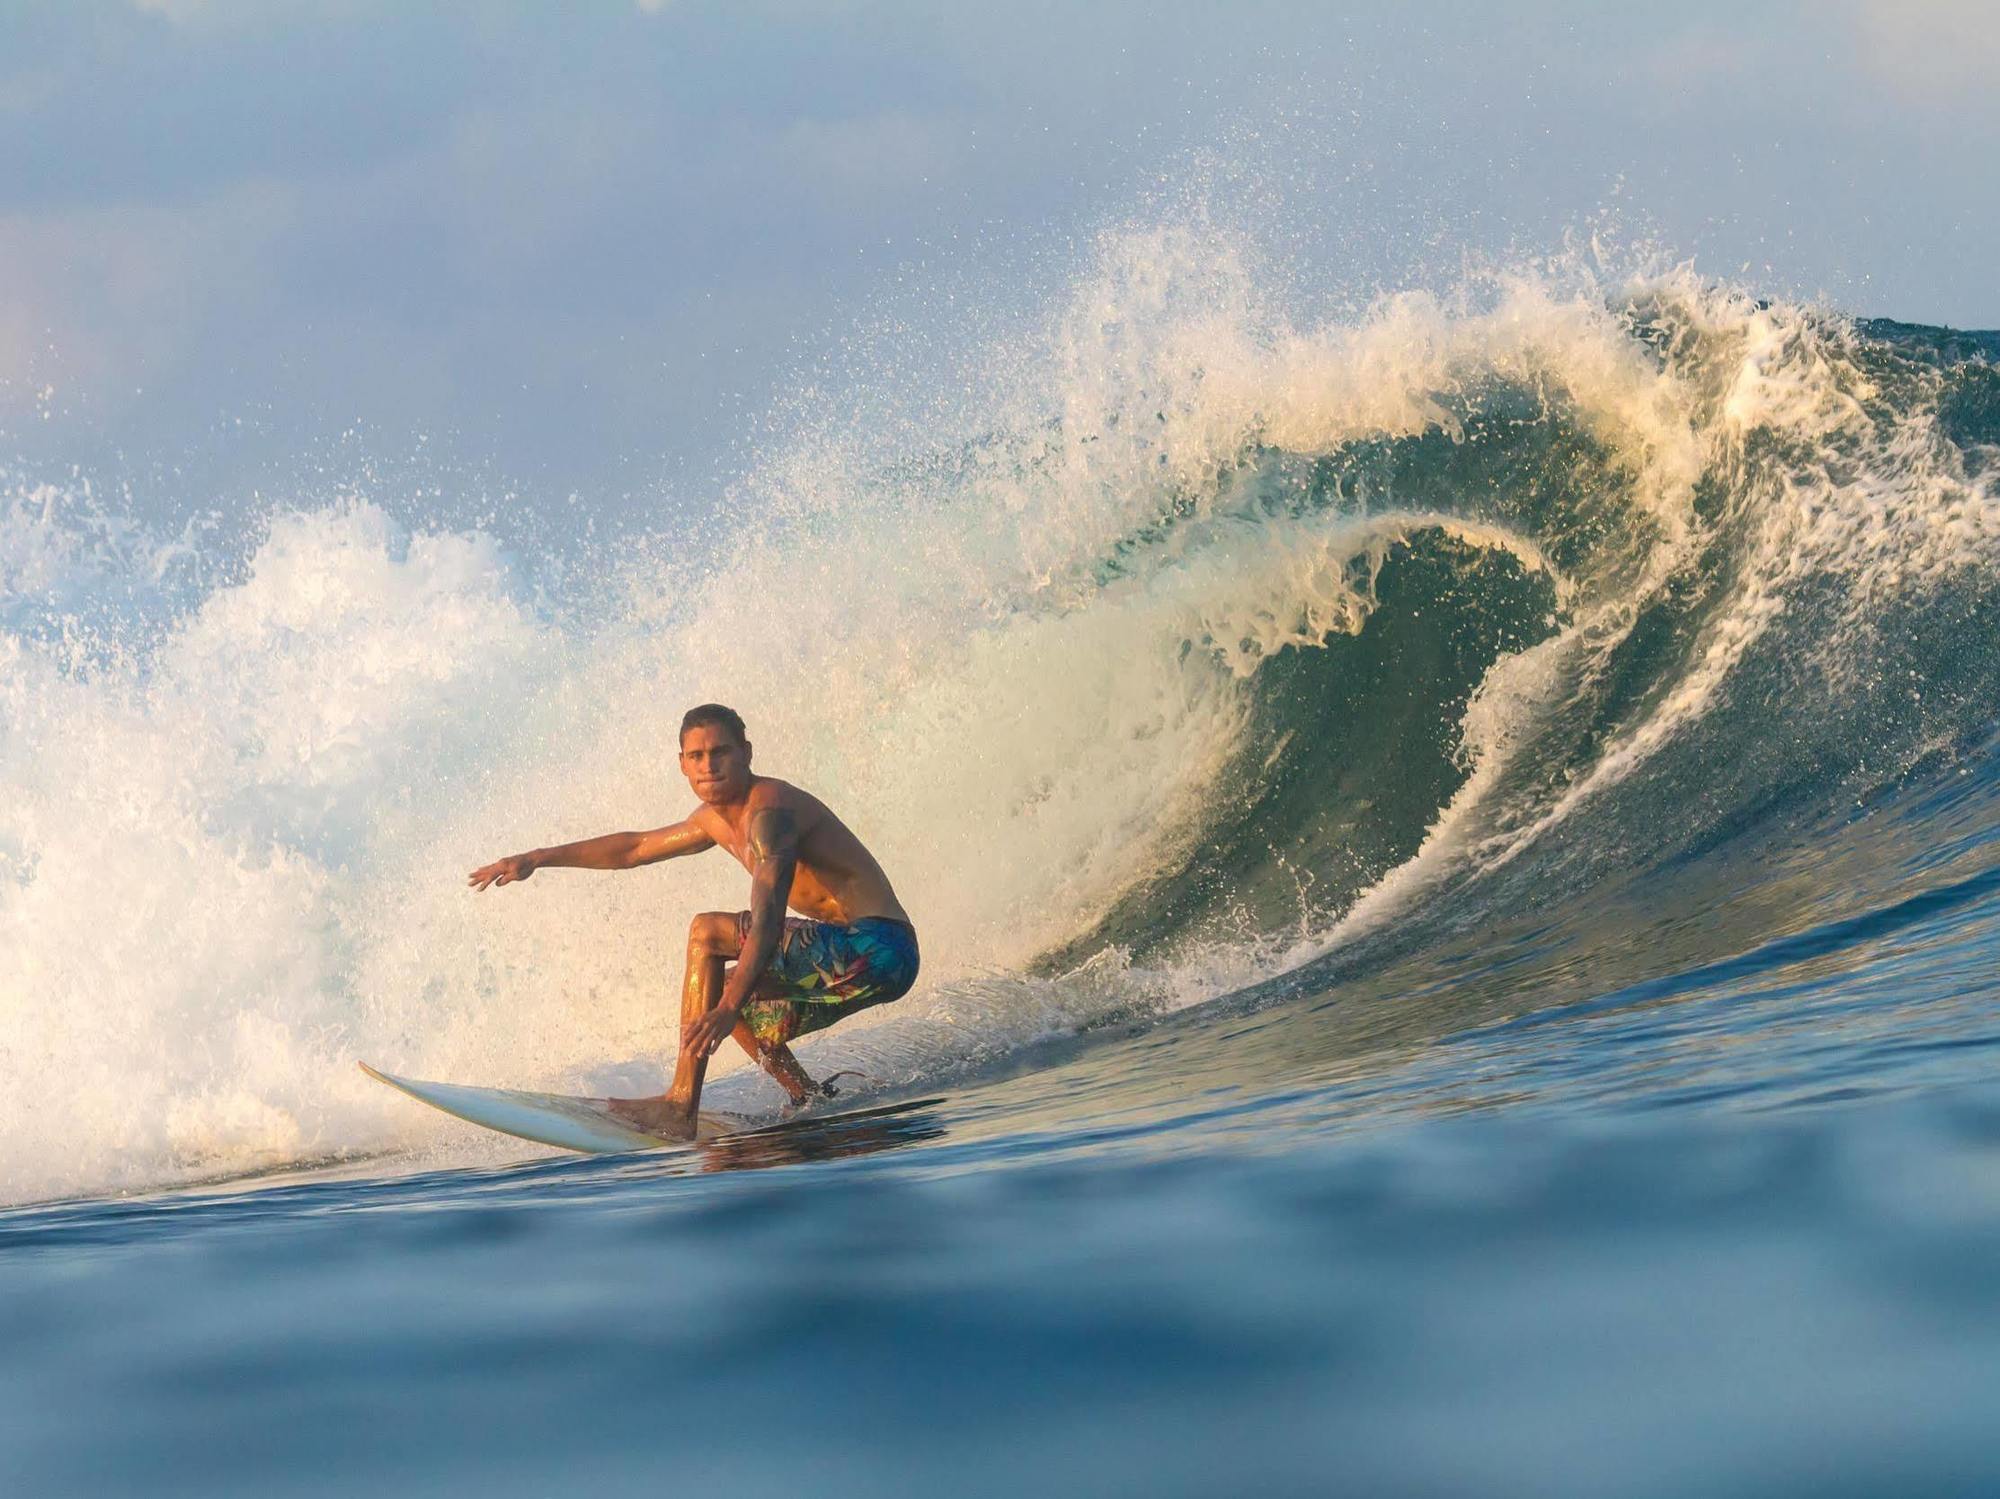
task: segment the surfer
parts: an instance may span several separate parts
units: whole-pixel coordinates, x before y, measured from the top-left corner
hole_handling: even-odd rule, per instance
[[[525,880],[542,867],[624,870],[722,846],[751,873],[749,909],[698,914],[690,923],[682,995],[680,1048],[670,1090],[659,1098],[612,1100],[613,1111],[651,1134],[692,1137],[708,1058],[731,1035],[799,1104],[833,1091],[806,1075],[787,1043],[865,1008],[895,1000],[912,986],[920,963],[915,931],[878,862],[854,834],[816,797],[784,781],[751,772],[752,747],[739,714],[721,704],[703,704],[683,716],[678,763],[700,803],[684,820],[646,832],[619,832],[503,858],[470,873],[474,890]]]

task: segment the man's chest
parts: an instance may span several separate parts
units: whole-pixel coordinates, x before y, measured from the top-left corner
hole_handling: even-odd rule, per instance
[[[691,818],[715,844],[727,852],[748,871],[755,873],[757,861],[750,847],[747,813],[740,824],[714,809],[706,809]],[[815,862],[810,846],[814,829],[808,829],[797,840],[795,847],[799,875],[811,879]]]

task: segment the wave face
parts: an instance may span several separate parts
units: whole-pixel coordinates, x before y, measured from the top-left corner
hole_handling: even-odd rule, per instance
[[[469,1149],[355,1074],[356,1057],[420,1075],[559,1089],[646,1086],[658,1080],[685,916],[741,903],[741,873],[709,859],[611,879],[559,873],[474,899],[463,871],[512,849],[681,816],[688,800],[671,755],[684,706],[718,698],[743,709],[763,768],[823,793],[878,851],[924,931],[927,974],[915,996],[809,1044],[807,1064],[862,1065],[892,1090],[974,1072],[1037,1038],[1227,998],[1255,1006],[1478,933],[1665,898],[1679,874],[1754,850],[1789,891],[1682,933],[1672,963],[1717,960],[1815,920],[1890,902],[1908,870],[1843,831],[1855,810],[1950,779],[1989,734],[2000,675],[2000,346],[1992,336],[1848,320],[1671,272],[1615,284],[1575,270],[1485,276],[1453,293],[1391,296],[1349,322],[1300,324],[1218,235],[1175,230],[1114,234],[1043,330],[910,409],[813,421],[759,466],[704,535],[663,535],[559,568],[479,532],[399,521],[365,491],[273,513],[248,550],[156,535],[80,490],[13,475],[0,536],[0,1043],[0,1180],[12,1200],[146,1185],[375,1152]],[[1571,961],[1637,982],[1649,964],[1609,917]],[[719,1080],[725,1107],[766,1103],[752,1076]]]

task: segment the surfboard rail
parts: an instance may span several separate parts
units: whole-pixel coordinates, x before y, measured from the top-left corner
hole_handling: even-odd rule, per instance
[[[405,1078],[360,1062],[356,1063],[366,1075],[418,1101],[464,1121],[503,1134],[582,1153],[603,1154],[677,1148],[749,1127],[749,1120],[705,1111],[699,1117],[695,1141],[668,1138],[644,1131],[610,1111],[612,1100]]]

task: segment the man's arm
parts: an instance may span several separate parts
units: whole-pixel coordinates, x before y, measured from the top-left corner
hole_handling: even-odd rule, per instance
[[[737,1025],[742,1008],[777,950],[797,864],[799,833],[797,815],[788,807],[766,808],[751,814],[748,843],[753,862],[749,928],[745,941],[715,1006],[688,1028],[682,1039],[682,1051],[712,1053]]]
[[[690,820],[647,831],[616,832],[555,847],[538,849],[501,859],[472,872],[467,882],[476,890],[527,879],[540,867],[569,867],[602,870],[623,870],[713,848],[713,840]]]

